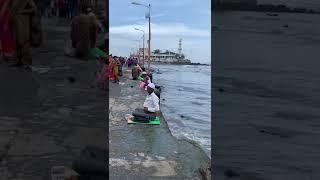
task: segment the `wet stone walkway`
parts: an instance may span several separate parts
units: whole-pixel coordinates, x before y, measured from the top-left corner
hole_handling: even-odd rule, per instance
[[[51,179],[50,175],[50,171],[53,166],[65,166],[70,167],[72,162],[79,154],[82,149],[88,145],[94,145],[102,147],[107,147],[107,93],[90,87],[96,66],[94,62],[83,61],[64,56],[64,48],[66,40],[69,38],[69,34],[59,28],[55,29],[53,25],[51,28],[46,28],[44,35],[45,40],[43,45],[39,48],[33,49],[34,72],[27,72],[21,69],[9,68],[4,64],[0,64],[0,81],[1,85],[0,94],[0,180],[47,180]]]
[[[209,162],[209,158],[205,154],[199,147],[185,141],[180,141],[173,137],[163,117],[161,117],[161,126],[141,125],[128,125],[125,119],[125,114],[131,114],[137,107],[141,108],[147,94],[139,89],[137,81],[130,80],[130,71],[124,70],[124,77],[121,77],[120,84],[110,83],[109,87],[109,170],[111,179],[194,179],[201,179],[199,169],[207,167]]]

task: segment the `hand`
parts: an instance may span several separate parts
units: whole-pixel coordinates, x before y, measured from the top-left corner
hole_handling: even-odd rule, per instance
[[[144,107],[144,112],[148,112],[148,108],[146,107]]]

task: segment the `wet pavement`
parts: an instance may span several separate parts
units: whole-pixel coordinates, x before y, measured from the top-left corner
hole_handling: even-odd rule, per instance
[[[210,161],[201,148],[191,143],[182,140],[178,140],[172,136],[168,127],[163,117],[161,115],[161,125],[157,126],[133,124],[129,125],[125,119],[125,114],[131,114],[137,108],[141,108],[147,93],[139,89],[137,81],[130,80],[130,71],[124,70],[124,77],[121,77],[120,84],[110,83],[109,87],[109,165],[110,179],[198,179],[202,179],[199,169],[206,169]]]
[[[33,72],[28,72],[24,70],[15,68],[9,68],[4,64],[0,64],[0,81],[1,85],[0,104],[0,180],[21,180],[46,180],[50,179],[50,171],[53,166],[66,166],[70,167],[72,162],[84,147],[88,145],[94,145],[102,147],[107,147],[107,113],[106,106],[108,92],[90,88],[96,66],[94,61],[89,62],[67,57],[64,54],[65,43],[69,38],[68,27],[63,24],[52,24],[45,27],[44,36],[44,44],[40,47],[32,50],[34,67]],[[74,82],[70,81],[70,78],[75,78]]]

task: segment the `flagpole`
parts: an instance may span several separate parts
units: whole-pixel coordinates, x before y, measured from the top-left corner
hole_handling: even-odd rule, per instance
[[[148,73],[150,73],[150,69],[151,57],[151,16],[150,12],[151,6],[149,3],[149,16],[148,14],[149,18],[148,16],[149,20],[149,34],[148,49],[148,56],[149,54],[148,59]]]

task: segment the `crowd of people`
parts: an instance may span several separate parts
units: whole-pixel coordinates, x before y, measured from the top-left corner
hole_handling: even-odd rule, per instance
[[[75,55],[79,57],[83,56],[87,56],[91,49],[96,48],[96,44],[98,33],[102,31],[103,27],[94,13],[92,9],[93,5],[96,1],[88,0],[43,0],[45,1],[37,0],[0,0],[0,48],[1,62],[5,62],[11,67],[22,67],[31,70],[32,61],[31,48],[40,46],[42,42],[41,19],[43,12],[48,10],[53,16],[57,12],[61,15],[65,8],[66,10],[67,17],[72,18],[71,33],[72,46],[75,50]],[[45,5],[47,1],[52,2],[48,5]],[[103,50],[106,50],[107,45],[104,45]]]
[[[119,83],[119,77],[122,76],[122,68],[125,63],[125,58],[121,57],[114,56],[110,55],[109,58],[109,80],[110,82]]]
[[[43,0],[43,3],[46,3],[50,5],[46,8],[41,10],[41,14],[46,16],[49,17],[53,17],[55,16],[63,18],[67,18],[71,19],[76,16],[80,14],[81,10],[82,9],[86,7],[92,6],[97,4],[97,0]]]

